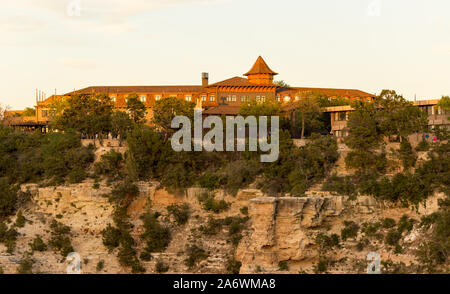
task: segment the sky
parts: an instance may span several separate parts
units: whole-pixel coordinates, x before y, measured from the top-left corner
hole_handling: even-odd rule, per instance
[[[450,0],[242,0],[16,0],[1,2],[0,9],[0,103],[14,110],[35,105],[35,89],[39,88],[49,96],[54,93],[61,94],[77,89],[98,85],[180,85],[201,84],[201,72],[209,72],[211,83],[241,75],[249,70],[260,54],[271,68],[279,74],[276,79],[285,81],[292,86],[359,89],[376,95],[384,89],[393,89],[408,99],[437,99],[450,93]]]

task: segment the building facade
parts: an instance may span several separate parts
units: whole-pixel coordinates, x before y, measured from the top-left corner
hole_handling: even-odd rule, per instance
[[[445,110],[438,106],[439,100],[435,99],[436,100],[428,100],[414,101],[413,104],[418,107],[424,112],[428,114],[428,127],[431,129],[436,126],[440,126],[450,128],[450,121],[447,119],[450,115],[450,111]],[[329,107],[325,109],[325,112],[329,113],[331,117],[331,132],[335,137],[340,138],[345,138],[348,134],[347,127],[347,123],[349,118],[349,114],[354,110],[350,105],[343,106]]]
[[[258,57],[251,69],[241,77],[237,76],[218,82],[210,84],[208,73],[202,73],[200,85],[150,86],[93,86],[67,93],[63,95],[54,95],[48,98],[39,97],[36,93],[36,122],[45,124],[51,120],[51,106],[54,102],[68,97],[74,94],[108,94],[116,109],[125,110],[127,105],[127,96],[135,92],[147,108],[147,120],[151,119],[153,115],[153,108],[156,101],[170,97],[174,97],[194,102],[200,101],[205,115],[238,115],[241,104],[253,100],[261,102],[275,100],[282,103],[287,112],[295,107],[295,101],[299,100],[303,94],[314,93],[327,96],[331,99],[338,97],[351,100],[360,99],[372,101],[374,95],[361,91],[350,89],[334,89],[299,87],[282,87],[274,82],[274,77],[278,74],[269,67],[262,57]]]

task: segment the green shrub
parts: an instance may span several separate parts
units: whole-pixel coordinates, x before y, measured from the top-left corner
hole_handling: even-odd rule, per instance
[[[352,181],[352,178],[348,176],[344,177],[340,177],[336,175],[331,175],[333,176],[328,177],[326,181],[324,182],[322,186],[322,190],[325,191],[335,192],[341,195],[345,195],[354,196],[357,194],[357,189],[355,185]]]
[[[229,258],[227,262],[227,272],[230,274],[239,274],[242,263],[238,261],[237,261],[233,258]]]
[[[359,230],[359,227],[355,222],[351,221],[345,221],[344,224],[345,227],[341,230],[341,237],[343,241],[345,241],[349,238],[356,238]]]
[[[163,261],[159,260],[158,260],[155,266],[155,271],[158,273],[164,273],[168,271],[169,270],[169,266],[164,263]]]
[[[316,237],[315,241],[320,247],[320,249],[325,251],[329,249],[331,249],[335,247],[339,248],[340,246],[340,238],[337,234],[333,234],[330,236],[327,235],[323,233],[319,233]]]
[[[150,212],[140,217],[143,222],[144,233],[141,236],[141,240],[145,242],[146,246],[144,250],[150,253],[155,252],[161,252],[165,250],[169,244],[171,239],[170,229],[160,224],[157,218],[160,215]]]
[[[187,246],[186,251],[187,255],[188,253],[188,257],[189,258],[185,259],[185,264],[190,268],[194,267],[197,263],[203,260],[208,258],[209,254],[202,248],[194,244],[194,245]]]
[[[126,180],[124,181],[119,183],[114,186],[109,197],[109,199],[111,202],[119,204],[121,206],[127,207],[139,194],[139,190],[137,186],[132,182],[130,180]]]
[[[212,190],[216,189],[220,187],[220,179],[217,175],[211,174],[206,174],[202,176],[199,181],[199,184],[202,188],[206,188]]]
[[[0,191],[2,191],[0,194],[0,219],[4,218],[14,213],[16,201],[16,191],[17,189],[10,186],[6,178],[0,178]]]
[[[382,227],[385,228],[391,228],[395,226],[396,224],[395,220],[391,218],[384,218],[382,221]]]
[[[248,210],[248,206],[243,206],[245,207],[240,208],[241,215],[242,214],[246,216],[248,216],[248,212],[249,214]]]
[[[408,233],[412,230],[414,225],[415,221],[414,219],[410,219],[407,215],[403,215],[399,221],[398,225],[398,229],[399,233],[407,232]]]
[[[12,227],[8,229],[7,225],[3,223],[0,223],[0,242],[4,244],[7,248],[7,253],[8,253],[12,254],[16,246],[16,241],[19,234],[15,229],[16,228]]]
[[[32,251],[37,251],[42,252],[47,250],[47,246],[39,235],[37,235],[30,244],[29,244]]]
[[[219,213],[229,209],[230,205],[230,204],[223,200],[218,201],[216,200],[215,199],[213,194],[205,193],[204,193],[198,196],[199,203],[200,202],[201,203],[204,210],[207,211],[211,211],[215,213]]]
[[[363,233],[368,237],[373,237],[377,235],[379,230],[379,228],[383,225],[379,222],[373,223],[370,223],[366,222],[362,224],[361,232]]]
[[[104,175],[108,176],[112,180],[117,179],[122,177],[123,163],[123,157],[121,153],[114,151],[116,150],[112,150],[107,153],[102,155],[100,161],[94,164],[94,170],[97,175]]]
[[[281,271],[288,271],[289,269],[288,262],[286,261],[280,261],[278,264],[280,272]]]
[[[418,145],[416,147],[416,151],[428,151],[430,148],[430,144],[425,140],[421,140],[423,141],[420,141]]]
[[[104,266],[104,260],[100,260],[97,264],[96,267],[96,271],[99,272],[103,270]]]
[[[203,226],[203,225],[199,227],[199,231],[200,231],[204,234],[209,236],[218,234],[222,229],[223,220],[218,220],[211,217],[209,217],[208,221],[206,226]]]
[[[186,224],[189,218],[190,212],[190,208],[188,204],[184,203],[185,204],[179,205],[174,204],[167,207],[168,214],[174,217],[175,220],[178,225],[181,225]]]
[[[401,238],[402,236],[402,235],[399,231],[395,230],[392,230],[388,232],[385,239],[385,243],[392,246],[396,246]]]
[[[33,258],[32,260],[28,255],[21,260],[17,269],[17,273],[20,274],[33,274],[32,269],[34,262]]]
[[[109,225],[102,231],[102,238],[104,246],[106,247],[111,251],[115,248],[117,248],[120,244],[120,240],[122,235],[120,230],[116,228],[111,226],[111,224],[107,224]]]
[[[23,215],[21,211],[20,210],[17,214],[16,220],[15,222],[15,226],[19,228],[23,228],[24,227],[26,222],[26,218]]]
[[[50,226],[51,230],[51,238],[48,243],[52,247],[55,252],[59,252],[64,258],[70,253],[75,251],[72,246],[70,237],[71,235],[70,231],[70,227],[67,226],[60,223],[55,220],[53,220]]]
[[[414,151],[410,143],[406,140],[402,140],[401,144],[400,142],[399,156],[402,162],[403,166],[405,170],[411,167],[415,166],[417,160],[417,156]]]
[[[315,272],[318,273],[323,273],[327,271],[328,269],[329,262],[328,260],[324,258],[320,258],[316,266],[315,267]]]

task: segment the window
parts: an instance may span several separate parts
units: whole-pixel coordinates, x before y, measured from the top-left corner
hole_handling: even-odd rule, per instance
[[[289,102],[291,100],[290,96],[284,96],[283,101],[285,102]]]
[[[261,102],[265,102],[266,97],[265,96],[261,96]]]
[[[241,102],[246,102],[247,101],[247,97],[244,95],[242,96],[241,97]]]
[[[256,96],[256,100],[258,103],[261,99],[261,97],[260,96]]]
[[[278,95],[276,98],[277,101],[281,101],[281,97]]]
[[[210,95],[210,102],[214,102],[215,100],[215,95]]]
[[[207,102],[206,101],[207,96],[206,95],[202,95],[201,97],[201,101],[203,102]]]
[[[161,99],[161,95],[155,95],[155,101],[157,101]]]
[[[43,110],[41,111],[42,117],[47,117],[48,115],[48,110]]]
[[[232,95],[232,101],[235,102],[236,102],[236,95]]]
[[[111,101],[114,103],[116,102],[116,96],[110,96]]]
[[[347,117],[346,112],[338,112],[337,115],[337,121],[343,121],[347,120]]]
[[[191,101],[192,100],[192,96],[190,95],[186,95],[185,98],[186,101]]]
[[[144,103],[146,102],[146,95],[141,95],[140,97],[140,101]]]
[[[300,100],[300,96],[295,96],[295,101],[299,101]]]
[[[231,97],[232,96],[228,95],[227,94],[226,101],[231,101]]]

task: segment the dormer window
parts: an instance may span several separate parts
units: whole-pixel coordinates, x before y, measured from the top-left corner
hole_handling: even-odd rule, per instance
[[[201,101],[203,102],[207,102],[206,101],[207,96],[206,95],[202,95],[201,97]]]
[[[215,100],[215,95],[210,95],[210,102],[214,102]]]

